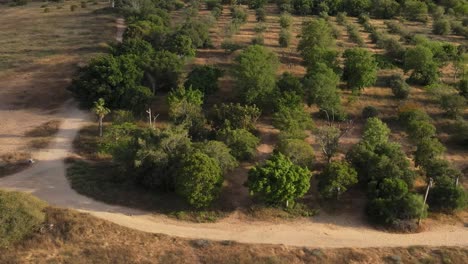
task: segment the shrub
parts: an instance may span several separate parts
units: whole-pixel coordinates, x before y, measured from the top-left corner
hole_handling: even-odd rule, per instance
[[[274,52],[260,45],[252,45],[245,49],[236,59],[237,64],[235,67],[236,86],[238,87],[240,97],[242,98],[244,102],[250,104],[254,103],[260,106],[266,106],[271,99],[271,95],[274,90],[276,82],[275,78],[276,71],[279,65],[279,61]]]
[[[230,150],[223,142],[215,141],[207,141],[205,142],[195,143],[195,148],[196,148],[211,158],[217,161],[218,164],[222,171],[225,173],[233,169],[238,166],[237,160],[230,154]]]
[[[428,8],[425,2],[414,0],[408,0],[404,2],[404,4],[403,13],[405,18],[411,21],[415,21],[426,22],[428,19]]]
[[[220,0],[205,0],[206,6],[208,10],[213,10],[215,8],[222,8],[222,5]]]
[[[222,8],[216,7],[214,7],[211,11],[211,13],[216,20],[218,20],[222,14]]]
[[[281,28],[287,28],[291,27],[293,20],[292,21],[292,16],[288,13],[282,13],[280,17],[280,24]]]
[[[464,119],[458,119],[453,126],[452,130],[453,130],[451,137],[451,140],[458,143],[462,146],[466,148],[468,147],[468,121],[462,120]]]
[[[358,91],[366,87],[370,86],[374,84],[377,78],[377,65],[374,58],[370,52],[364,49],[359,48],[347,49],[344,54],[345,62],[343,77],[348,83],[348,87],[354,91]]]
[[[442,95],[440,99],[440,104],[442,109],[445,110],[447,115],[452,118],[456,118],[462,114],[466,106],[466,99],[463,97],[459,95],[455,94],[450,94],[448,95]]]
[[[438,76],[438,68],[437,64],[434,60],[434,56],[431,49],[421,45],[417,45],[416,47],[410,48],[405,52],[404,67],[406,71],[413,69],[410,79],[412,82],[423,85],[427,85],[433,83],[437,80]]]
[[[289,46],[292,36],[289,30],[285,29],[282,29],[280,32],[279,36],[279,40],[278,40],[280,47],[284,47],[284,48]]]
[[[279,142],[278,151],[283,154],[287,157],[295,164],[299,166],[307,168],[311,171],[315,155],[312,146],[303,140],[299,139],[284,139]]]
[[[257,34],[252,40],[252,45],[264,45],[264,38],[262,34]]]
[[[246,8],[244,8],[240,6],[234,6],[232,7],[231,8],[231,13],[233,21],[234,21],[241,24],[245,23],[247,20],[248,15],[245,9]]]
[[[366,124],[365,124],[361,142],[365,142],[364,143],[372,148],[374,148],[379,145],[382,145],[388,142],[388,138],[391,132],[387,125],[384,123],[379,119],[375,117],[374,117],[367,119]]]
[[[433,28],[432,30],[434,34],[441,35],[445,35],[450,34],[451,30],[451,26],[449,21],[446,19],[438,19],[440,20],[436,20],[433,24]]]
[[[226,144],[231,150],[231,154],[239,160],[246,160],[250,159],[254,156],[256,152],[256,148],[259,143],[260,142],[258,138],[247,130],[243,129],[233,129],[235,130],[227,129],[222,129],[218,134],[218,139]]]
[[[362,112],[362,116],[365,120],[366,119],[374,117],[378,117],[380,113],[376,107],[372,106],[367,106],[363,108]]]
[[[284,72],[281,76],[277,82],[277,86],[280,92],[292,92],[298,95],[302,96],[304,93],[304,89],[300,79],[297,77],[288,72]]]
[[[266,12],[264,8],[257,8],[255,11],[256,16],[256,20],[259,22],[263,22],[266,21]]]
[[[347,29],[350,40],[357,44],[357,45],[361,47],[365,47],[365,43],[359,32],[358,28],[354,25],[352,24],[348,24],[347,27]]]
[[[440,211],[450,213],[452,213],[457,210],[465,208],[467,204],[468,198],[467,192],[460,186],[455,186],[455,181],[451,178],[447,177],[439,178],[430,192],[428,197],[428,201],[429,207],[431,211]]]
[[[272,155],[263,165],[257,165],[250,170],[248,176],[247,185],[251,194],[255,194],[268,203],[277,205],[295,201],[298,198],[302,197],[310,188],[310,180],[311,176],[310,172],[306,169],[296,165],[290,161],[287,157],[280,153]]]
[[[219,87],[218,86],[218,79],[224,75],[224,72],[220,69],[214,66],[208,65],[204,65],[202,66],[195,66],[191,72],[188,75],[187,79],[183,85],[187,88],[192,87],[192,89],[200,90],[205,94],[212,94],[218,91]]]
[[[372,8],[371,13],[378,18],[383,19],[390,19],[398,15],[398,13],[400,9],[400,5],[398,1],[392,0],[373,0],[372,3]]]
[[[260,116],[261,112],[259,108],[254,105],[242,105],[238,103],[236,104],[233,103],[225,104],[224,103],[220,105],[215,105],[213,109],[210,114],[210,118],[212,126],[216,130],[220,130],[225,128],[234,129],[245,129],[251,131],[255,130],[255,126],[257,121]]]
[[[0,247],[7,247],[29,235],[43,223],[45,219],[45,215],[42,210],[46,207],[46,203],[28,194],[16,192],[0,191]]]
[[[402,74],[395,74],[390,77],[388,81],[388,84],[391,89],[395,97],[399,99],[406,99],[408,96],[410,91],[410,87],[406,82]]]
[[[357,183],[358,179],[356,170],[347,163],[345,162],[332,162],[327,164],[324,170],[320,173],[319,178],[318,188],[320,193],[323,198],[330,199],[339,199],[340,196],[348,190],[348,188]]]
[[[240,44],[235,43],[229,40],[226,40],[222,42],[221,47],[223,49],[228,53],[231,53],[235,51],[243,48],[244,47]]]
[[[176,193],[186,199],[189,204],[197,208],[206,207],[216,198],[220,191],[223,181],[222,172],[216,160],[200,152],[197,152],[185,155],[181,161],[180,166],[177,170],[175,182],[175,187]]]
[[[261,23],[257,24],[254,28],[254,31],[257,33],[262,33],[267,30],[267,26],[265,24]]]

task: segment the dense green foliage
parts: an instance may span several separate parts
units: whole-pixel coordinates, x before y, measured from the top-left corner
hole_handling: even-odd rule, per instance
[[[270,97],[274,90],[276,81],[275,78],[276,71],[278,67],[279,61],[275,54],[263,46],[253,45],[245,49],[236,59],[237,64],[235,70],[236,85],[239,91],[239,94],[243,101],[249,104],[255,103],[260,106],[265,106],[271,98]]]
[[[264,164],[260,164],[252,168],[249,172],[247,185],[251,193],[257,195],[266,202],[270,204],[283,204],[286,202],[293,202],[298,198],[302,197],[308,190],[310,186],[311,173],[306,169],[296,165],[280,152],[271,156]]]
[[[313,162],[315,157],[314,151],[311,145],[304,141],[305,140],[299,139],[290,138],[288,139],[284,139],[279,142],[277,150],[278,151],[283,154],[288,158],[295,164],[310,169],[312,169]]]
[[[245,129],[251,131],[255,130],[255,126],[257,121],[261,114],[260,109],[254,105],[251,106],[231,103],[227,104],[223,104],[219,105],[215,105],[210,115],[210,120],[212,125],[215,130],[219,130],[224,128],[233,129]]]
[[[345,63],[343,77],[348,83],[348,87],[354,91],[359,91],[365,87],[372,86],[375,82],[377,78],[377,65],[374,58],[370,52],[365,49],[357,48],[352,48],[354,49],[349,49],[344,52]]]
[[[203,66],[197,66],[188,74],[187,79],[184,84],[186,88],[192,87],[192,89],[200,90],[205,94],[210,94],[214,93],[219,90],[218,83],[218,79],[224,75],[222,70],[214,66],[205,65]]]
[[[238,129],[228,129],[230,128],[221,130],[218,134],[218,139],[223,142],[228,146],[229,146],[231,150],[231,154],[235,157],[240,160],[246,160],[251,159],[254,155],[256,151],[256,147],[259,143],[259,139],[254,135],[247,130],[242,128]]]
[[[350,187],[358,182],[357,172],[348,163],[344,162],[332,162],[327,164],[323,171],[319,174],[319,181],[318,185],[319,191],[322,197],[328,199],[339,199],[340,196],[347,191]]]
[[[175,192],[186,199],[188,203],[198,208],[207,206],[218,196],[223,180],[221,169],[216,160],[201,152],[195,152],[184,155],[180,163],[180,167],[177,170],[175,180]]]

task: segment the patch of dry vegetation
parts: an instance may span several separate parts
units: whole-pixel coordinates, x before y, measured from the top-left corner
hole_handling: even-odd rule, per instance
[[[406,248],[365,248],[323,249],[315,248],[265,245],[242,244],[231,241],[192,240],[166,236],[167,235],[145,233],[125,228],[85,214],[57,208],[46,208],[46,222],[43,229],[8,250],[0,250],[0,263],[101,263],[169,263],[173,264],[186,263],[339,263],[466,263],[468,259],[468,249],[459,247],[421,247],[417,246]]]
[[[0,156],[0,177],[1,177],[12,174],[21,170],[29,166],[28,159],[32,158],[30,157],[32,156],[28,153],[22,152],[11,152],[13,153],[8,153]]]

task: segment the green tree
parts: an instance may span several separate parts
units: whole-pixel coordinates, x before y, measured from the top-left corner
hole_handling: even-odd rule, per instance
[[[318,186],[321,196],[327,199],[339,199],[340,196],[347,191],[350,187],[358,182],[357,171],[346,162],[332,162],[327,164],[325,168],[319,176],[319,181]]]
[[[175,32],[165,40],[164,47],[169,51],[181,57],[194,57],[196,53],[196,47],[193,46],[192,40],[189,36],[185,35],[180,32]]]
[[[281,107],[277,112],[273,114],[272,121],[273,125],[277,128],[281,130],[300,129],[300,130],[311,129],[313,126],[313,122],[309,113],[307,113],[301,105],[296,107]]]
[[[202,138],[205,133],[205,129],[204,126],[206,122],[205,118],[202,111],[203,97],[202,91],[190,89],[187,89],[181,85],[179,88],[174,90],[169,93],[167,98],[169,106],[169,117],[177,124],[182,124],[188,128],[191,136],[197,138]]]
[[[102,98],[107,104],[110,109],[123,109],[136,110],[142,108],[141,104],[147,104],[152,98],[145,90],[149,91],[148,88],[140,86],[144,72],[137,64],[137,57],[133,55],[127,55],[117,56],[107,55],[95,59],[87,66],[81,69],[71,85],[70,89],[74,95],[80,102],[83,106],[92,107],[94,102]],[[136,105],[131,95],[135,94],[135,91],[142,91],[142,98],[138,99]]]
[[[438,20],[434,21],[432,31],[434,34],[441,35],[445,35],[450,34],[451,30],[451,28],[450,21],[446,19],[442,18],[443,19],[436,19]]]
[[[279,142],[277,150],[291,160],[295,164],[299,166],[308,168],[311,171],[315,155],[314,151],[311,145],[301,139],[295,139],[283,139]]]
[[[200,90],[205,94],[212,94],[218,91],[219,88],[218,83],[218,79],[224,75],[224,72],[220,69],[214,66],[208,65],[201,66],[196,66],[188,75],[187,79],[183,85],[187,88],[192,87],[192,89]]]
[[[163,91],[169,91],[172,89],[177,87],[179,79],[184,63],[182,59],[176,54],[165,50],[155,52],[155,53],[147,67],[147,73],[149,77],[151,85],[153,89],[154,94],[156,90]]]
[[[368,12],[371,6],[371,0],[346,0],[345,2],[345,6],[346,10],[349,14],[353,16],[357,16],[363,13],[364,13]]]
[[[317,129],[316,136],[317,141],[319,144],[323,153],[327,159],[327,161],[329,164],[332,158],[337,152],[339,148],[339,140],[344,134],[338,127],[330,125],[322,126]]]
[[[261,114],[260,110],[257,106],[253,105],[242,105],[238,103],[231,103],[227,104],[223,103],[223,104],[214,106],[209,117],[212,125],[214,129],[219,130],[224,128],[235,129],[245,129],[251,131],[255,130],[256,123]]]
[[[421,45],[417,45],[416,47],[407,49],[404,58],[404,67],[405,71],[413,70],[413,71],[410,77],[410,80],[418,84],[426,85],[432,83],[436,81],[438,77],[438,68],[437,64],[434,60],[432,51],[428,48]]]
[[[292,16],[288,13],[282,13],[280,17],[280,24],[281,28],[287,28],[291,27],[293,20],[292,21]]]
[[[301,96],[304,94],[304,88],[299,78],[288,72],[284,72],[281,76],[279,80],[277,82],[277,86],[280,92],[293,92]]]
[[[287,29],[281,29],[279,36],[278,42],[280,46],[281,47],[285,48],[288,47],[291,41],[292,36],[289,30]]]
[[[175,187],[176,193],[186,199],[189,204],[197,208],[206,207],[218,196],[223,182],[222,172],[216,160],[200,152],[196,152],[186,155],[182,158],[180,166],[177,170],[175,182]]]
[[[233,169],[238,166],[238,162],[237,162],[236,158],[231,155],[231,151],[228,146],[226,146],[223,142],[212,140],[204,142],[195,143],[195,147],[203,153],[216,160],[222,171],[225,173]]]
[[[366,87],[371,86],[375,83],[377,76],[377,65],[373,56],[368,50],[360,48],[353,48],[345,51],[344,53],[345,63],[343,77],[348,83],[348,87],[354,91],[358,91]]]
[[[415,21],[426,22],[428,19],[428,8],[425,2],[414,0],[404,0],[403,14],[405,18],[411,21]]]
[[[275,54],[263,46],[253,45],[245,49],[236,59],[237,64],[235,70],[236,85],[239,89],[241,98],[247,103],[250,104],[255,103],[255,104],[264,106],[268,102],[275,87],[275,77],[279,62]]]
[[[449,94],[445,95],[440,96],[440,104],[442,109],[446,111],[447,116],[454,118],[461,116],[464,111],[466,107],[466,100],[464,97],[457,94]]]
[[[252,158],[256,152],[256,148],[259,143],[259,139],[254,135],[247,130],[243,129],[222,129],[218,134],[218,139],[226,144],[231,150],[231,154],[239,160],[247,160]]]
[[[408,96],[410,91],[410,87],[406,82],[402,74],[396,74],[392,75],[388,81],[388,84],[392,90],[393,93],[396,98],[401,99],[406,99]]]
[[[257,195],[270,204],[277,204],[277,205],[286,203],[286,207],[289,201],[293,202],[298,198],[302,197],[310,188],[310,180],[311,176],[310,172],[306,169],[296,165],[280,152],[272,155],[263,165],[257,165],[250,170],[248,176],[247,185],[252,195]]]
[[[438,179],[434,187],[431,191],[428,197],[428,201],[429,207],[431,211],[440,211],[450,213],[452,213],[457,210],[465,208],[467,204],[468,200],[468,195],[462,186],[456,186],[454,180],[448,177],[443,177]]]
[[[417,145],[417,148],[414,154],[415,158],[414,159],[417,166],[427,167],[431,163],[437,158],[443,154],[446,149],[440,142],[437,138],[429,137],[425,137],[420,140]]]
[[[378,18],[383,19],[390,19],[395,17],[398,13],[400,9],[400,5],[398,1],[392,0],[372,0],[372,8],[371,13]]]
[[[365,126],[361,142],[369,146],[370,149],[374,149],[376,146],[381,145],[387,143],[391,131],[386,124],[382,122],[379,118],[374,117],[367,119]]]
[[[105,116],[111,112],[106,106],[105,108],[105,103],[104,99],[100,98],[99,97],[98,101],[94,102],[94,106],[92,109],[93,112],[98,116],[99,130],[99,136],[102,137],[103,133],[102,134],[103,124],[103,120]]]

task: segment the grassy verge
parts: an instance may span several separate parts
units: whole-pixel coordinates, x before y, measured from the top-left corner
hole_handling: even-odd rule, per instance
[[[417,246],[406,248],[349,248],[327,249],[273,245],[243,244],[230,241],[191,240],[158,234],[150,234],[129,229],[82,213],[62,209],[46,208],[46,224],[51,228],[34,234],[29,238],[8,249],[0,249],[0,263],[110,263],[169,263],[173,264],[186,263],[254,263],[265,264],[270,263],[286,263],[290,264],[299,263],[408,263],[468,263],[468,248],[454,247],[427,247]]]

